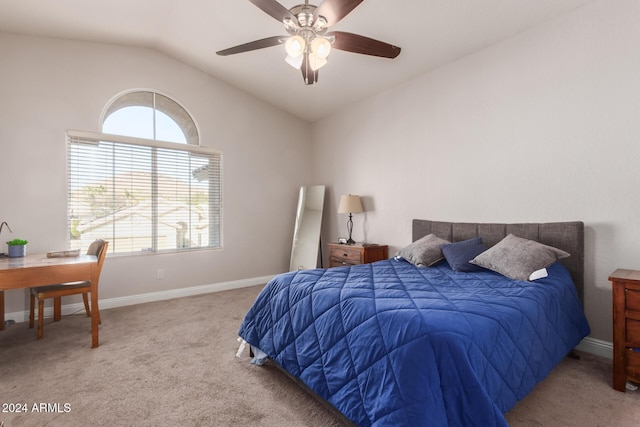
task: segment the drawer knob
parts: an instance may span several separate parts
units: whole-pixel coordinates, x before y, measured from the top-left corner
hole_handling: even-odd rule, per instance
[[[348,257],[348,254],[347,253],[343,253],[343,257]]]

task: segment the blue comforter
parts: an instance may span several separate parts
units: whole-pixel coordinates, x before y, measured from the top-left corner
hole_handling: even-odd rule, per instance
[[[464,273],[452,271],[445,261],[433,268],[418,268],[403,260],[392,259],[358,266],[297,271],[277,276],[267,284],[244,319],[238,335],[257,348],[360,426],[507,426],[504,414],[533,389],[590,331],[568,271],[558,263],[548,268],[549,277],[532,282],[515,281],[493,272]]]

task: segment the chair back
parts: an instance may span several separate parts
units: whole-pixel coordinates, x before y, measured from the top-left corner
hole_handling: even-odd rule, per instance
[[[99,239],[91,243],[87,251],[87,255],[93,255],[97,256],[98,260],[98,277],[99,277],[107,252],[108,245],[108,241],[103,240]]]

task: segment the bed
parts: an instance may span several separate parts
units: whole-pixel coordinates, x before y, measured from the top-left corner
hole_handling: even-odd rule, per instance
[[[504,414],[529,393],[590,331],[582,309],[584,266],[584,227],[582,222],[509,224],[465,223],[413,220],[413,243],[399,252],[405,256],[356,266],[295,271],[277,276],[266,285],[245,317],[238,334],[257,354],[254,364],[269,360],[337,410],[349,421],[360,426],[444,426],[448,425],[507,426]],[[468,242],[481,242],[486,251],[476,250],[472,263],[492,254],[501,263],[515,251],[504,252],[504,243],[509,239],[556,250],[557,259],[543,270],[546,276],[532,281],[508,278],[504,274],[475,265],[467,272],[468,260],[460,265],[451,256],[427,266],[414,262],[404,249],[412,250],[430,240],[447,242],[441,250],[469,246]]]

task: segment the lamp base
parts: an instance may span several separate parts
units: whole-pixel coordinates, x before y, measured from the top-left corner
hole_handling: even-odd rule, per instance
[[[352,215],[353,214],[349,213],[349,218],[347,222],[348,239],[346,243],[349,245],[351,245],[355,244],[355,242],[352,238],[352,232],[353,226]]]

